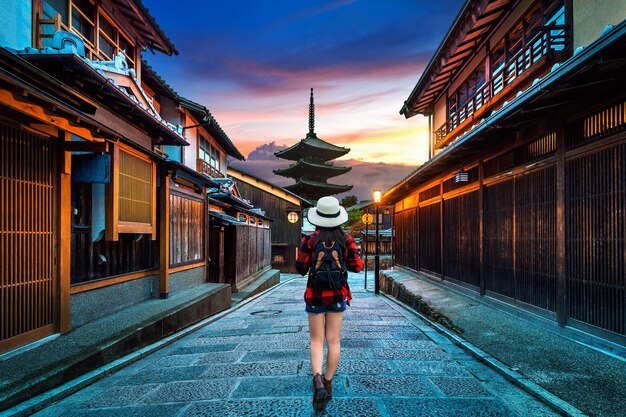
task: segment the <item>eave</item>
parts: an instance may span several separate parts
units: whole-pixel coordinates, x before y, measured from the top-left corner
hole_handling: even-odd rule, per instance
[[[4,90],[9,95],[0,100],[4,105],[11,107],[12,102],[21,108],[14,108],[15,112],[20,112],[33,121],[46,123],[79,134],[82,128],[94,139],[117,141],[123,136],[119,133],[89,116],[95,113],[97,105],[79,92],[51,77],[46,73],[18,56],[0,47],[0,90]],[[58,116],[66,120],[59,120]]]
[[[178,52],[172,43],[158,24],[147,8],[143,5],[141,0],[110,0],[114,7],[119,10],[122,15],[129,23],[141,38],[146,47],[152,51],[156,50],[169,55],[173,54],[178,55]]]
[[[430,61],[414,88],[400,110],[400,113],[409,118],[418,114],[432,114],[435,100],[449,85],[464,66],[474,55],[479,47],[511,10],[514,0],[467,0],[452,24],[442,42]]]
[[[316,174],[330,178],[344,174],[350,171],[352,167],[340,167],[323,164],[318,164],[303,160],[299,160],[297,163],[287,168],[274,170],[274,174],[292,178],[301,178],[305,173]]]
[[[114,113],[147,133],[155,140],[156,144],[173,145],[189,145],[183,136],[168,127],[164,121],[159,120],[146,109],[142,107],[119,89],[112,81],[92,67],[80,57],[74,54],[20,54],[20,57],[37,66],[50,75],[60,80],[71,87],[75,86],[90,97],[104,107],[110,108]]]
[[[297,161],[307,156],[311,156],[325,160],[330,160],[338,158],[348,153],[350,150],[349,148],[341,147],[331,144],[316,137],[314,133],[313,134],[309,133],[305,138],[288,148],[277,152],[274,154],[279,158]]]
[[[185,98],[181,97],[180,100],[181,105],[191,113],[196,118],[203,128],[207,130],[226,152],[229,155],[239,160],[245,160],[245,158],[240,152],[210,112],[209,109],[202,105]]]
[[[552,71],[540,80],[536,80],[531,87],[517,95],[515,99],[507,105],[484,119],[465,135],[458,138],[408,176],[386,191],[383,197],[386,202],[395,203],[424,183],[458,166],[469,159],[476,157],[478,150],[487,147],[490,142],[500,140],[503,133],[519,131],[521,127],[534,123],[537,119],[530,116],[540,114],[542,119],[546,118],[548,109],[562,108],[567,103],[579,103],[582,94],[597,95],[603,85],[618,85],[621,89],[626,83],[626,75],[623,70],[626,60],[622,52],[626,49],[626,20],[621,22],[590,45],[572,56],[560,65],[554,67]],[[606,95],[615,95],[615,89],[607,89]],[[608,65],[614,61],[618,64]]]
[[[350,185],[340,185],[317,182],[306,180],[300,180],[294,184],[283,187],[286,189],[296,193],[300,190],[307,191],[316,191],[318,190],[331,191],[335,193],[343,192],[351,190],[354,187]]]

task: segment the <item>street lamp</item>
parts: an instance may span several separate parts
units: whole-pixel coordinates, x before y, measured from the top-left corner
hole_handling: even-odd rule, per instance
[[[380,257],[379,234],[379,206],[381,202],[382,193],[380,189],[373,189],[373,201],[375,208],[376,225],[375,240],[375,294],[379,294],[380,290],[380,280],[379,276],[380,270]]]

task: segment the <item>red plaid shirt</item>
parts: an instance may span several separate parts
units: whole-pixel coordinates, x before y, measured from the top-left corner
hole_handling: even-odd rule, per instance
[[[349,306],[352,294],[347,284],[340,289],[332,290],[314,290],[308,281],[304,296],[305,303],[312,306],[325,306],[340,302],[347,300]],[[296,263],[296,268],[299,273],[304,276],[309,272],[311,260],[313,255],[315,239],[314,235],[310,235],[302,238],[301,245]],[[346,234],[346,253],[344,253],[344,257],[347,269],[352,272],[360,272],[363,267],[363,263],[359,255],[355,241],[351,235]],[[319,230],[314,233],[319,234]]]

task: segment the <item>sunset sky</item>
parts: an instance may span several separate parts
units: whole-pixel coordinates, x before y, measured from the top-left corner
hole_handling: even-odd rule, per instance
[[[462,5],[462,0],[442,0],[435,2],[400,0],[387,1],[345,0],[273,0],[235,2],[213,1],[168,1],[144,0],[145,4],[180,52],[180,56],[144,55],[160,75],[180,94],[207,106],[242,153],[247,156],[259,147],[267,152],[256,152],[237,166],[283,186],[293,181],[274,176],[270,169],[286,165],[270,156],[273,150],[290,145],[303,138],[308,130],[308,104],[310,87],[315,89],[316,119],[315,131],[320,138],[335,144],[352,148],[341,163],[353,166],[352,173],[332,179],[335,183],[355,185],[354,193],[362,199],[368,198],[373,187],[389,188],[423,162],[427,156],[427,120],[419,116],[407,120],[398,112]]]

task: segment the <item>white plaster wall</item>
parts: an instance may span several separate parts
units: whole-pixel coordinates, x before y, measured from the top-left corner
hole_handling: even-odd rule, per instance
[[[184,147],[184,164],[194,170],[196,170],[197,166],[197,147],[198,149],[197,140],[197,134],[198,128],[191,128],[184,131],[187,142],[189,142],[189,146]],[[195,125],[199,123],[189,116],[185,116],[185,121],[184,126]]]
[[[573,0],[573,47],[586,46],[596,40],[605,26],[609,24],[615,25],[626,19],[626,1],[622,0],[603,0],[599,1],[581,0]]]
[[[32,0],[0,0],[0,46],[17,49],[21,49],[32,46]]]

